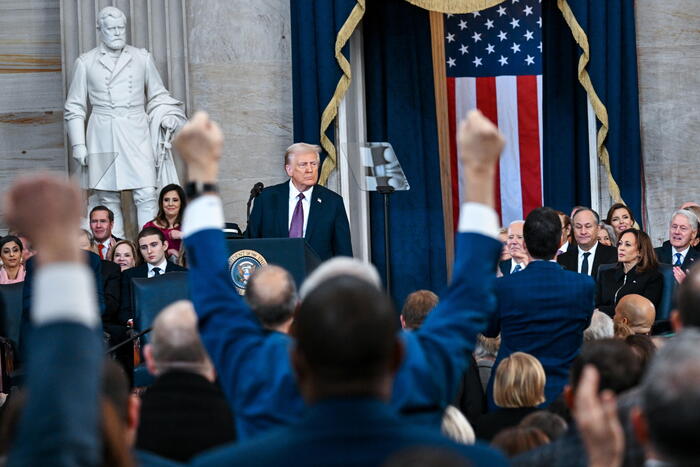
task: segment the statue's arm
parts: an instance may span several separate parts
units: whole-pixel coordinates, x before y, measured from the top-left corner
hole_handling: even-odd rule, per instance
[[[77,160],[80,165],[85,165],[87,154],[85,131],[85,121],[87,113],[87,70],[83,61],[79,57],[75,62],[73,78],[69,89],[64,108],[64,116],[69,140],[73,153],[73,157]]]

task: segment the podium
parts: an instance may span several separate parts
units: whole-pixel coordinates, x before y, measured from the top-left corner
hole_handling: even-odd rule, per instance
[[[229,271],[232,281],[241,294],[247,278],[259,265],[268,264],[280,266],[290,272],[298,288],[306,277],[322,262],[316,253],[303,238],[262,238],[258,239],[227,239],[227,247],[229,254]]]

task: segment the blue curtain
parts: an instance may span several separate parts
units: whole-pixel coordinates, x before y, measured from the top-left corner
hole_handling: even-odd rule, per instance
[[[609,121],[609,132],[605,141],[610,157],[612,175],[620,188],[622,198],[633,211],[637,219],[642,219],[642,173],[634,8],[634,0],[620,0],[609,2],[593,0],[570,0],[568,3],[578,23],[587,35],[590,48],[590,61],[587,67],[594,88],[607,110]],[[587,138],[585,132],[587,116],[585,95],[578,80],[576,70],[581,51],[574,41],[569,26],[564,22],[555,0],[544,0],[543,5],[545,67],[544,72],[544,151],[545,203],[551,206],[567,209],[576,204],[588,204],[591,198],[586,189],[588,185]]]
[[[303,141],[312,144],[320,144],[320,125],[322,113],[332,96],[342,73],[335,57],[334,49],[338,32],[345,22],[356,3],[355,0],[291,0],[292,65],[293,77],[293,128],[295,142]],[[334,142],[334,126],[330,125],[325,133]],[[342,53],[349,59],[347,44]]]
[[[368,141],[388,141],[392,145],[412,187],[409,191],[392,194],[389,216],[391,237],[392,295],[397,305],[401,306],[407,294],[417,289],[426,288],[439,293],[446,283],[445,251],[432,62],[429,13],[402,0],[369,1],[364,19],[365,73]],[[371,194],[371,220],[372,260],[383,275],[385,267],[383,199],[381,195]]]

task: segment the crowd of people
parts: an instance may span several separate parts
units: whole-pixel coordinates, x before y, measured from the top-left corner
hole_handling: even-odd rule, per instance
[[[493,207],[494,175],[504,142],[496,127],[475,111],[460,126],[459,139],[465,201],[460,210],[452,280],[439,295],[425,289],[410,294],[397,315],[374,266],[342,255],[325,261],[298,288],[288,270],[266,265],[251,276],[243,299],[232,286],[226,264],[222,202],[216,191],[223,140],[219,127],[200,112],[181,130],[174,144],[187,165],[190,182],[205,188],[188,199],[179,185],[163,187],[157,216],[143,227],[133,242],[112,236],[114,214],[104,205],[90,211],[90,229],[80,230],[80,194],[70,183],[45,175],[17,181],[7,194],[6,219],[15,234],[0,239],[0,284],[25,281],[24,326],[18,349],[25,381],[5,399],[0,414],[0,449],[7,465],[433,465],[588,465],[592,466],[695,465],[700,455],[692,434],[700,419],[700,358],[700,269],[692,268],[697,254],[699,206],[688,202],[670,215],[668,242],[655,250],[626,205],[613,204],[604,221],[590,207],[576,206],[570,215],[544,207],[501,230]],[[187,270],[191,300],[173,303],[158,314],[142,357],[154,380],[147,388],[133,388],[134,346],[124,346],[106,359],[104,349],[128,339],[133,325],[132,280]],[[669,292],[673,311],[667,316],[658,314]]]

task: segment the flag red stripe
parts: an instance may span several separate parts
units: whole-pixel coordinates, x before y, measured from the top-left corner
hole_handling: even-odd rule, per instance
[[[453,226],[455,231],[457,230],[459,221],[459,208],[460,204],[459,193],[459,179],[458,166],[457,162],[458,158],[457,145],[456,117],[455,78],[447,77],[448,106],[449,132],[450,136],[450,157],[452,197],[452,204]]]
[[[481,77],[476,79],[476,96],[477,108],[496,125],[498,125],[497,98],[496,87],[496,81],[495,77]],[[495,179],[495,204],[496,210],[500,219],[502,210],[501,207],[500,184],[500,170],[497,164]]]
[[[541,192],[542,194],[540,155],[538,109],[537,80],[536,76],[517,76],[518,126],[522,199],[523,218],[527,216],[532,209],[542,206]]]

